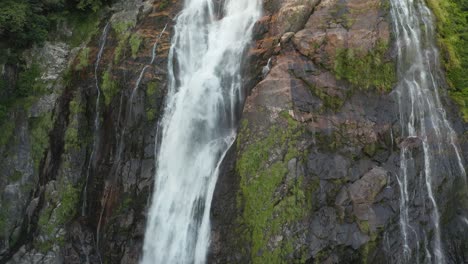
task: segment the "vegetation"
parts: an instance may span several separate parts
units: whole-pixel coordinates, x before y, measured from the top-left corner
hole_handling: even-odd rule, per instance
[[[9,120],[6,120],[1,123],[0,124],[0,147],[6,145],[10,140],[14,133],[15,128],[15,124],[13,121]]]
[[[40,67],[36,64],[32,64],[29,68],[20,72],[17,80],[16,87],[12,91],[8,91],[5,89],[0,89],[0,130],[1,128],[0,146],[5,145],[10,140],[15,128],[15,123],[7,118],[9,109],[17,105],[27,106],[31,103],[31,99],[37,97],[45,92],[45,87],[43,82],[39,80],[41,73]]]
[[[100,7],[111,2],[113,0],[2,0],[0,4],[0,49],[5,52],[0,52],[0,64],[13,64],[18,66],[19,72],[16,86],[10,88],[4,80],[0,78],[0,126],[4,126],[11,107],[16,106],[28,108],[36,97],[45,93],[44,85],[40,78],[41,70],[38,64],[27,65],[21,58],[22,51],[35,45],[41,45],[47,39],[51,39],[60,35],[60,25],[65,24],[73,32],[72,36],[67,36],[62,40],[68,42],[73,48],[89,40],[93,34],[97,32],[99,21],[99,14],[90,10],[96,11]],[[84,49],[80,55],[78,69],[86,67],[89,50]]]
[[[38,95],[42,94],[45,90],[44,85],[39,79],[41,74],[41,70],[38,64],[32,64],[31,67],[21,72],[20,72],[15,91],[15,97],[25,97],[33,95]]]
[[[105,104],[107,107],[110,103],[113,97],[118,93],[119,87],[118,83],[114,80],[111,72],[110,71],[106,71],[103,76],[102,81],[102,86],[101,84],[102,91],[104,95]]]
[[[119,23],[114,23],[112,26],[117,35],[118,41],[118,43],[114,53],[114,62],[117,64],[120,60],[122,58],[122,54],[125,50],[126,49],[128,40],[130,36],[129,29],[133,27],[135,25],[131,22],[117,22]],[[138,51],[138,50],[135,50],[135,56]],[[139,49],[140,44],[138,44],[138,49]]]
[[[103,5],[108,4],[111,0],[4,0],[0,2],[0,39],[6,40],[10,49],[19,50],[30,47],[35,44],[41,44],[47,39],[49,32],[53,30],[57,23],[67,19],[71,13],[76,14],[88,14],[90,9],[95,12],[100,9]],[[86,23],[83,19],[79,22]]]
[[[137,34],[133,34],[130,38],[129,43],[130,43],[132,58],[134,58],[135,59],[140,48],[140,46],[142,42],[142,38]]]
[[[282,234],[283,227],[291,226],[307,214],[310,205],[303,189],[302,175],[295,179],[286,180],[286,176],[288,172],[288,162],[294,158],[301,159],[302,152],[297,149],[298,140],[303,132],[298,123],[293,120],[285,113],[282,120],[287,119],[287,128],[283,129],[276,127],[271,128],[265,136],[249,145],[240,154],[236,169],[241,177],[240,187],[241,191],[238,202],[243,205],[244,210],[241,221],[246,226],[245,239],[251,243],[251,257],[253,263],[276,263],[282,258],[293,251],[293,241],[291,237],[284,239],[272,249],[267,248],[269,241],[274,237]],[[247,122],[243,122],[239,141],[252,139],[252,135],[247,128]],[[271,157],[276,156],[272,152],[278,151],[278,147],[285,152],[279,160],[271,162]],[[282,197],[278,197],[277,191],[280,186],[285,186],[288,192]]]
[[[155,98],[159,95],[158,83],[156,81],[152,81],[147,84],[147,87],[145,91],[146,93],[146,104],[144,105],[147,105],[146,110],[146,117],[148,121],[154,121],[158,114],[157,108],[158,110],[157,102],[159,101]]]
[[[75,68],[75,69],[79,71],[82,70],[88,66],[89,66],[89,48],[86,47],[81,50],[78,56],[78,63]]]
[[[75,187],[70,183],[65,184],[61,183],[58,189],[59,196],[58,202],[53,201],[49,201],[50,203],[40,214],[38,223],[41,233],[45,237],[39,237],[39,239],[35,241],[35,247],[44,253],[52,249],[53,244],[61,244],[64,240],[63,233],[59,232],[75,215],[77,210],[76,210],[79,200],[80,189],[79,186]]]
[[[78,116],[79,114],[84,112],[83,106],[80,104],[76,97],[70,102],[70,124],[69,124],[65,133],[65,151],[68,153],[70,150],[75,149],[79,149],[80,147],[80,143],[79,134],[78,127],[79,129],[78,120]]]
[[[350,49],[340,49],[337,53],[333,70],[338,79],[345,79],[358,88],[363,89],[375,88],[383,92],[389,92],[393,87],[396,81],[396,76],[395,65],[391,60],[386,58],[386,54],[388,49],[387,43],[379,42],[374,49],[363,55],[361,51]]]
[[[447,79],[451,89],[450,94],[455,101],[459,104],[465,121],[468,122],[468,75],[465,73],[468,68],[468,0],[427,0],[428,4],[437,18],[437,23],[438,39],[442,52],[444,64],[447,72]]]
[[[35,168],[38,169],[41,159],[43,156],[44,152],[47,148],[49,143],[49,133],[52,128],[53,124],[52,113],[46,113],[39,117],[31,118],[30,121],[30,134],[32,150],[32,155],[34,162]]]

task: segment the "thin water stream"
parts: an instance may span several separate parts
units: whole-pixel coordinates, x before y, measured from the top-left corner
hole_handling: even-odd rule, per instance
[[[445,86],[440,67],[439,54],[436,44],[434,20],[431,12],[423,0],[391,0],[391,12],[396,39],[397,53],[397,72],[399,81],[396,89],[399,106],[400,123],[402,130],[401,135],[408,143],[401,144],[400,171],[397,180],[400,187],[400,226],[403,246],[402,251],[403,263],[417,262],[430,263],[446,263],[440,227],[440,213],[437,197],[437,189],[444,177],[461,177],[466,178],[462,157],[457,144],[457,137],[448,120],[440,98],[439,89]],[[411,142],[419,144],[422,152],[421,161],[415,154],[414,146]],[[428,223],[423,223],[418,214],[428,215],[429,219]]]

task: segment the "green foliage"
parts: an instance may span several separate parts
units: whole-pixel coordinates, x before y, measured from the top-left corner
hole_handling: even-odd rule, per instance
[[[77,12],[69,13],[71,12],[66,12],[62,14],[63,18],[69,25],[72,31],[72,36],[66,40],[72,47],[78,47],[83,43],[87,43],[91,38],[93,36],[98,32],[99,28],[99,23],[100,17],[99,13],[85,13]]]
[[[63,225],[67,223],[76,213],[76,209],[79,199],[80,190],[71,184],[67,184],[61,191],[62,196],[61,197],[60,206],[55,210],[56,216],[57,225]]]
[[[0,31],[8,31],[12,33],[21,31],[25,26],[27,22],[28,18],[28,14],[30,7],[27,1],[18,1],[6,0],[0,2]]]
[[[40,45],[49,37],[49,33],[57,30],[59,24],[65,23],[73,30],[72,46],[77,46],[81,43],[89,40],[88,36],[92,34],[97,27],[98,17],[97,12],[102,6],[111,2],[111,0],[39,0],[2,0],[0,3],[0,38],[7,44],[7,48],[13,51],[12,60],[17,60],[23,49],[28,48],[36,44]],[[89,12],[90,9],[95,12]]]
[[[104,98],[106,106],[108,106],[113,98],[119,91],[119,87],[118,83],[114,80],[112,75],[110,71],[106,71],[103,76],[102,80],[102,91],[104,95]]]
[[[387,44],[379,42],[374,49],[361,56],[359,51],[351,49],[340,49],[337,53],[333,70],[338,79],[343,79],[348,81],[359,89],[364,89],[375,88],[383,92],[389,92],[393,87],[396,81],[396,77],[395,64],[390,60],[385,57],[388,49]]]
[[[40,81],[41,70],[38,64],[32,64],[31,67],[21,72],[20,73],[17,81],[16,94],[19,97],[25,97],[33,95],[41,95],[44,91],[44,86],[42,81]]]
[[[236,168],[241,178],[240,184],[241,192],[238,203],[243,205],[242,226],[246,226],[245,239],[250,242],[252,247],[251,256],[253,263],[279,263],[280,259],[293,251],[293,241],[289,238],[282,239],[281,245],[271,250],[266,247],[270,240],[276,235],[280,235],[283,227],[290,226],[303,217],[308,212],[308,205],[307,198],[302,188],[302,176],[294,180],[286,181],[285,177],[288,172],[288,162],[293,158],[300,158],[302,152],[297,149],[298,139],[303,132],[298,123],[290,118],[286,113],[281,116],[286,117],[288,124],[286,130],[275,127],[271,128],[267,135],[249,145],[241,152]],[[247,128],[247,123],[245,120],[241,125],[240,141],[253,139]],[[281,159],[275,162],[270,161],[272,156],[277,155],[278,148],[286,152]],[[286,195],[282,197],[276,195],[278,188],[285,185],[287,190]]]
[[[81,10],[91,9],[92,10],[95,12],[101,8],[103,4],[104,3],[100,0],[80,0],[77,5],[77,8]]]
[[[137,34],[133,34],[130,38],[129,43],[130,43],[132,58],[134,58],[135,59],[139,50],[140,46],[142,42],[142,38]]]
[[[460,107],[465,121],[468,122],[468,75],[466,71],[468,68],[468,0],[427,0],[428,4],[437,18],[438,41],[442,50],[443,58],[447,74],[447,79],[451,89],[450,94]]]
[[[47,113],[39,117],[34,117],[30,119],[30,135],[32,150],[32,155],[34,162],[35,168],[38,169],[41,160],[44,154],[44,152],[47,148],[49,143],[49,133],[52,128],[53,124],[52,113]]]
[[[39,217],[38,226],[41,233],[46,237],[41,237],[35,241],[34,245],[39,251],[44,253],[52,249],[54,244],[62,244],[64,240],[63,234],[56,232],[61,228],[62,228],[71,221],[76,214],[77,208],[79,202],[80,186],[75,187],[71,183],[61,184],[58,189],[59,197],[59,204],[50,203],[42,210]]]
[[[42,43],[47,37],[49,22],[46,17],[39,12],[36,11],[41,9],[41,3],[23,0],[4,0],[0,2],[0,38],[7,40],[14,49],[28,47],[35,43]]]
[[[75,68],[75,69],[79,71],[83,69],[88,66],[89,66],[89,48],[86,47],[81,50],[78,56],[78,63]]]
[[[8,217],[9,209],[10,205],[8,201],[0,201],[2,202],[0,205],[0,237],[1,237],[8,233],[8,229],[7,231],[8,225]]]
[[[0,147],[3,146],[4,146],[9,142],[12,137],[14,133],[15,128],[15,124],[13,121],[9,120],[6,120],[2,122],[4,123],[0,123]]]

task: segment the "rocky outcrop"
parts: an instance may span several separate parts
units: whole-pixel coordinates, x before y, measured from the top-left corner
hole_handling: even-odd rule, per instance
[[[0,248],[0,263],[138,263],[145,227],[146,209],[153,185],[154,171],[154,149],[156,128],[165,93],[167,56],[172,28],[172,19],[179,10],[180,3],[165,1],[138,1],[119,1],[107,13],[91,41],[71,50],[67,44],[47,42],[42,48],[34,48],[25,54],[29,66],[40,63],[40,78],[50,92],[36,99],[27,112],[22,112],[20,107],[12,116],[14,120],[11,142],[0,146],[0,152],[9,155],[2,162],[3,167],[1,184],[2,192],[0,225],[2,230]],[[97,56],[104,39],[102,58],[96,68]],[[98,34],[104,31],[109,21],[108,34]],[[154,46],[155,62],[150,64]],[[102,93],[98,98],[96,84]]]
[[[248,52],[249,58],[244,68],[245,86],[249,94],[244,104],[237,142],[225,157],[212,204],[212,242],[209,259],[213,263],[397,263],[402,249],[398,223],[400,193],[396,176],[399,171],[400,148],[406,148],[413,161],[410,169],[420,171],[423,163],[421,140],[417,138],[401,139],[395,102],[391,91],[395,82],[395,65],[388,13],[389,0],[264,0],[264,17],[254,26],[255,41]],[[24,55],[30,67],[36,64],[41,68],[40,83],[49,92],[13,110],[7,123],[1,124],[0,153],[4,158],[0,162],[0,263],[137,263],[141,253],[148,202],[152,192],[155,169],[154,154],[157,126],[166,92],[167,58],[174,17],[183,1],[132,1],[119,1],[106,12],[90,42],[74,48],[64,42],[48,42],[41,48],[32,49]],[[441,223],[450,242],[445,246],[457,263],[462,263],[467,243],[463,213],[467,209],[464,183],[441,178],[438,183],[439,199],[454,206],[442,209]],[[1,77],[9,83],[2,95],[11,93],[19,73],[14,65],[3,65]],[[101,42],[101,35],[108,23],[108,33],[99,66],[95,65]],[[424,219],[424,213],[418,209],[410,215]],[[463,131],[464,124],[456,122],[456,132]],[[468,151],[466,140],[461,142],[465,155]],[[155,41],[155,63],[150,64]],[[418,183],[412,182],[409,187],[416,188]],[[414,204],[422,204],[417,196]]]
[[[402,243],[399,224],[399,209],[400,191],[398,183],[401,147],[408,149],[412,159],[411,170],[422,171],[423,159],[421,141],[417,138],[400,138],[397,107],[392,91],[396,82],[396,69],[389,17],[390,1],[358,0],[343,1],[323,0],[319,1],[264,1],[265,14],[256,27],[256,43],[251,50],[250,79],[257,80],[245,104],[236,146],[225,162],[225,171],[220,175],[212,207],[213,228],[210,260],[215,263],[398,263],[402,256]],[[447,227],[452,236],[446,246],[459,263],[463,257],[464,239],[452,231],[462,229],[459,219],[464,217],[453,215],[454,209],[442,213],[452,221]],[[441,204],[460,193],[465,186],[443,176],[438,181],[438,197]],[[424,222],[424,209],[420,208],[409,214]],[[467,198],[462,198],[452,206],[460,213]],[[417,179],[409,188],[418,188]],[[458,131],[462,131],[461,125],[456,125]],[[423,204],[415,198],[414,204]]]
[[[340,1],[287,1],[282,4],[266,1],[267,12],[257,27],[263,29],[252,51],[256,67],[261,69],[271,59],[271,69],[252,90],[246,101],[235,153],[219,181],[213,204],[214,240],[210,258],[215,263],[265,263],[273,260],[288,263],[350,263],[357,261],[379,263],[385,227],[394,224],[398,200],[395,173],[398,169],[397,129],[394,102],[389,92],[395,81],[394,61],[391,53],[390,30],[385,2],[353,0],[344,2]],[[373,61],[375,68],[384,69],[385,75],[361,67],[365,61]],[[231,184],[229,189],[237,191],[235,196],[225,192],[227,181]],[[363,70],[369,76],[353,76]],[[295,14],[295,19],[290,19],[282,13]]]

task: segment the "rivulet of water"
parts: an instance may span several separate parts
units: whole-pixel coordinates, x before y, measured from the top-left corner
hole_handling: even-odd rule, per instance
[[[238,111],[243,98],[242,85],[241,66],[246,49],[251,41],[251,34],[254,24],[261,15],[261,0],[222,0],[222,12],[215,11],[219,1],[211,0],[185,0],[183,10],[177,17],[169,56],[168,71],[168,93],[164,116],[161,122],[160,139],[157,145],[157,166],[154,192],[147,222],[142,263],[149,264],[206,263],[206,254],[210,240],[210,230],[209,215],[214,188],[217,180],[219,167],[225,154],[235,140]]]
[[[94,69],[95,79],[95,87],[97,95],[96,99],[95,108],[94,130],[92,150],[91,153],[86,174],[86,180],[84,189],[83,194],[82,212],[82,216],[86,216],[87,198],[87,187],[89,178],[90,170],[91,170],[96,151],[96,148],[98,144],[98,135],[100,124],[100,109],[101,91],[99,85],[98,71],[103,52],[105,47],[110,26],[110,23],[107,23],[102,32],[99,42],[99,50],[97,55]]]
[[[397,180],[400,187],[400,226],[403,244],[402,253],[403,257],[402,262],[407,263],[421,260],[420,248],[424,246],[424,263],[446,263],[440,229],[440,214],[437,202],[437,188],[444,177],[461,177],[466,178],[463,162],[457,143],[457,137],[446,116],[439,94],[439,88],[444,87],[440,69],[439,54],[436,44],[434,21],[432,14],[423,0],[391,0],[391,12],[396,39],[398,84],[396,89],[399,106],[399,114],[402,131],[402,137],[411,140],[417,139],[420,143],[421,153],[420,169],[418,169],[411,144],[401,144],[400,165],[401,169]],[[420,200],[417,211],[429,217],[428,223],[418,223],[418,216],[411,215],[412,208],[416,207],[415,200]]]

